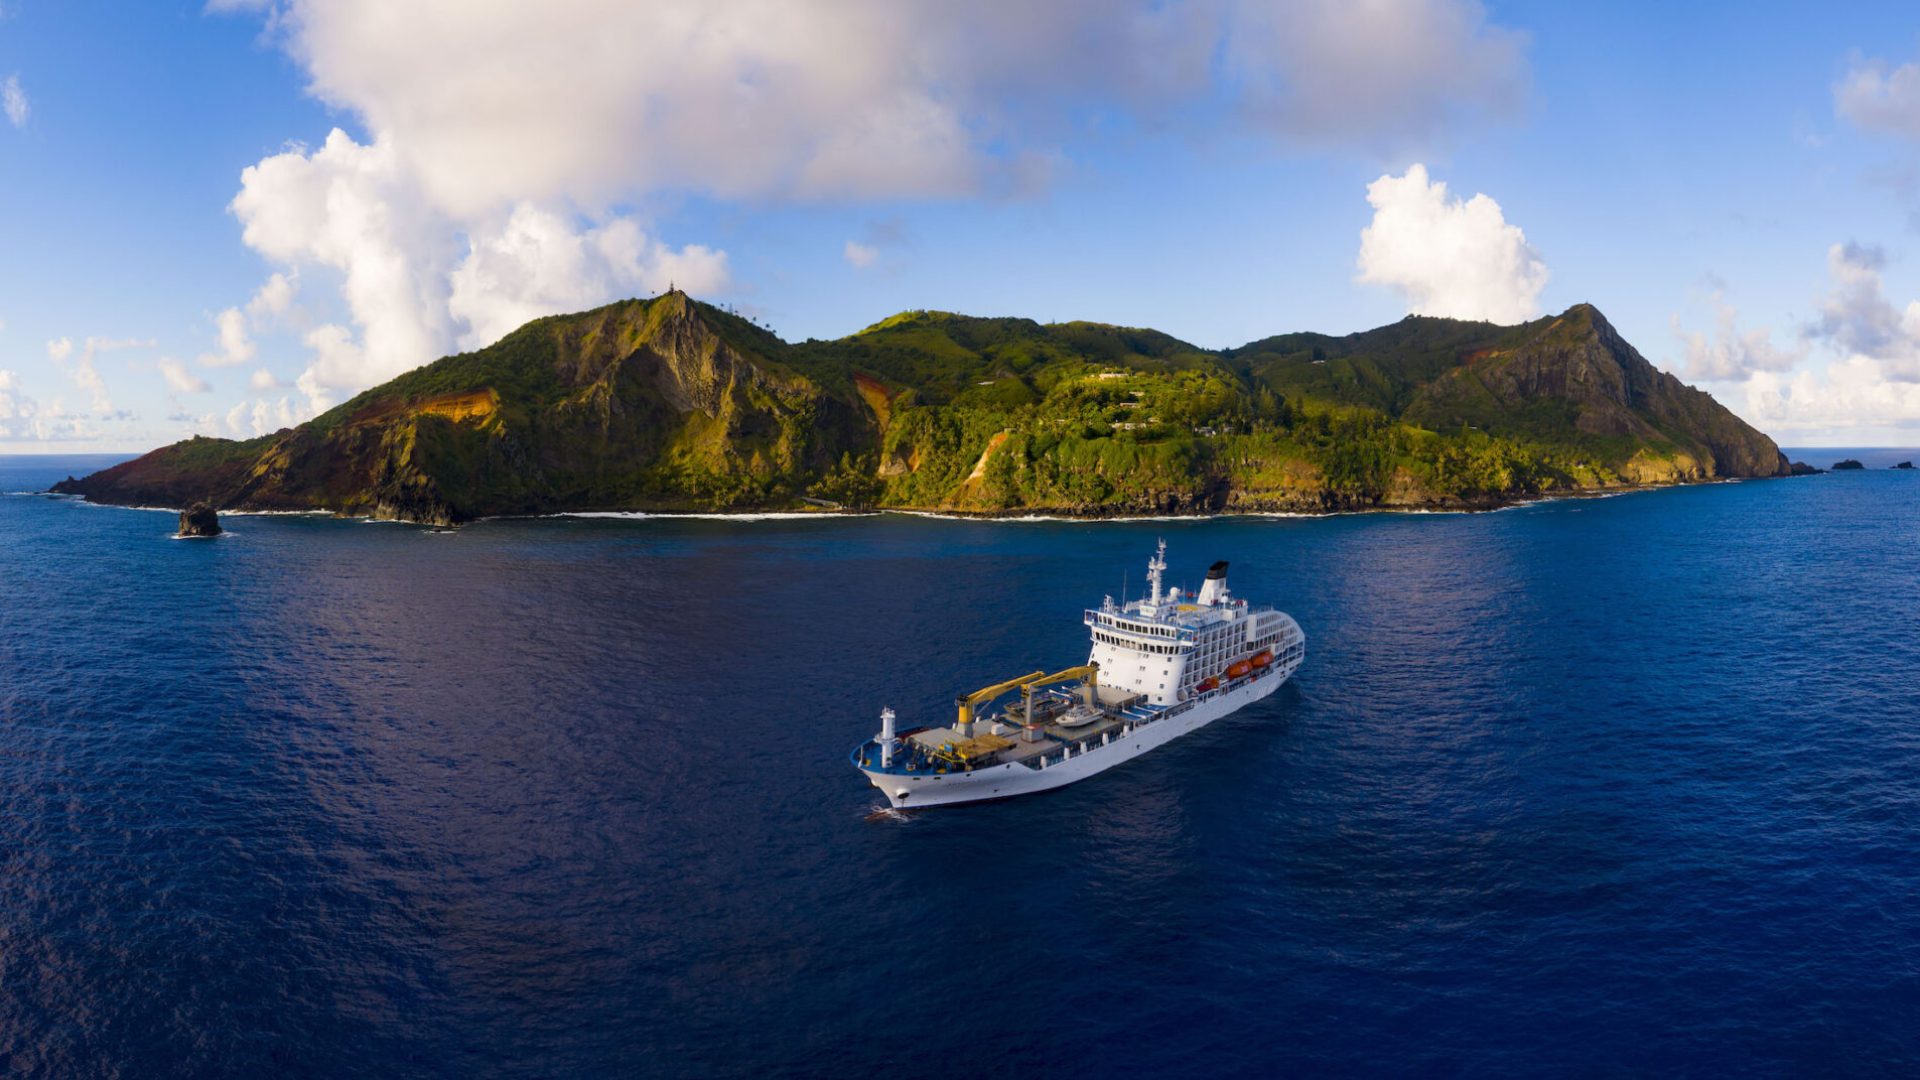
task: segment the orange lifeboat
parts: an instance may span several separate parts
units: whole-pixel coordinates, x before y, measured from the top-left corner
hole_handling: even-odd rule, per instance
[[[1251,665],[1249,661],[1243,660],[1234,663],[1226,669],[1225,676],[1230,679],[1236,679],[1244,677],[1250,673]]]
[[[1204,693],[1216,689],[1219,681],[1215,678],[1208,678],[1197,684],[1195,688],[1196,692]]]
[[[1253,656],[1250,660],[1252,667],[1256,669],[1263,669],[1271,665],[1273,657],[1270,650],[1264,650]]]

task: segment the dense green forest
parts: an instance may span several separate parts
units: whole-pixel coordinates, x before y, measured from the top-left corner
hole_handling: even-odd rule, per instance
[[[747,319],[673,293],[530,323],[492,347],[434,362],[366,392],[297,428],[243,443],[196,438],[63,488],[107,501],[202,499],[222,506],[317,507],[435,521],[570,509],[743,509],[798,505],[1085,514],[1490,506],[1537,494],[1785,472],[1777,447],[1704,394],[1653,368],[1589,305],[1516,327],[1417,317],[1355,335],[1288,334],[1213,352],[1152,330],[911,310],[841,339],[788,343]]]
[[[793,364],[827,387],[852,390],[861,376],[885,381],[886,421],[872,460],[851,456],[821,487],[828,497],[886,505],[1002,510],[1034,506],[1077,509],[1330,508],[1422,504],[1482,505],[1535,493],[1735,475],[1773,475],[1779,463],[1772,444],[1704,397],[1652,369],[1584,305],[1563,316],[1513,328],[1421,317],[1346,338],[1296,333],[1213,354],[1155,331],[1081,323],[1046,325],[1015,319],[978,319],[938,312],[904,312],[849,338],[796,346]],[[1513,368],[1558,369],[1557,386],[1533,369],[1515,385]]]

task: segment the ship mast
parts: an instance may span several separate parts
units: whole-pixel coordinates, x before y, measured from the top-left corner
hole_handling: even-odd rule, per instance
[[[1167,567],[1165,560],[1166,542],[1163,537],[1158,543],[1156,555],[1150,559],[1148,566],[1148,576],[1151,587],[1151,597],[1144,613],[1151,615],[1158,614],[1163,595],[1162,588],[1163,574]]]

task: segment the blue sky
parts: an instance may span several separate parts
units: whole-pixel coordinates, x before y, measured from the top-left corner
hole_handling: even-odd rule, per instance
[[[724,3],[378,4],[368,0],[121,4],[0,1],[0,451],[138,450],[196,433],[234,437],[274,429],[438,354],[486,343],[525,318],[657,290],[668,280],[757,314],[788,338],[839,336],[906,307],[1149,325],[1210,347],[1288,330],[1361,330],[1417,311],[1506,321],[1593,301],[1650,360],[1702,386],[1785,445],[1909,444],[1920,419],[1920,237],[1920,17],[1909,7],[1489,4],[1426,0],[1339,4],[1228,0],[1020,5]]]

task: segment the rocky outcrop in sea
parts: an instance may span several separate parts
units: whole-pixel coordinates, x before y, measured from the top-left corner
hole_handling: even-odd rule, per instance
[[[177,535],[184,538],[207,538],[217,536],[223,532],[214,507],[206,503],[199,503],[181,512],[179,519],[179,529]]]

